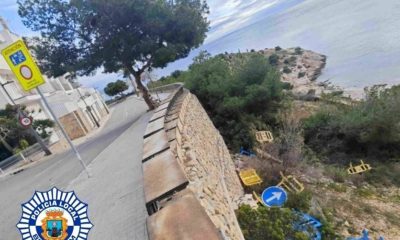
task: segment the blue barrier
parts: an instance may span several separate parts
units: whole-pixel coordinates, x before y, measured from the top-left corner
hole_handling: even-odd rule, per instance
[[[295,223],[294,228],[299,231],[301,231],[305,233],[309,236],[311,240],[320,240],[322,239],[322,235],[320,229],[322,227],[322,223],[320,221],[313,217],[307,214],[301,212],[295,211],[298,216],[300,217],[299,221]]]
[[[362,232],[362,237],[352,237],[346,239],[348,240],[372,240],[369,237],[369,233],[367,229],[364,229]],[[384,239],[381,235],[378,240],[384,240]]]
[[[240,154],[243,155],[252,157],[256,156],[255,153],[250,150],[247,150],[242,147],[240,149]]]

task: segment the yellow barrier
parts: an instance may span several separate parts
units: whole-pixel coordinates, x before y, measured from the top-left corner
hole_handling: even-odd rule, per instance
[[[248,169],[240,171],[239,175],[241,179],[245,186],[251,186],[256,185],[262,183],[262,180],[258,175],[255,170],[256,169]]]
[[[369,164],[365,164],[362,159],[361,161],[360,159],[361,163],[362,164],[355,166],[353,166],[351,162],[350,165],[350,166],[347,170],[348,174],[352,175],[353,174],[358,174],[371,170],[372,168]]]
[[[285,177],[281,171],[280,174],[282,176],[282,180],[281,181],[277,186],[285,188],[288,191],[294,193],[301,193],[304,189],[304,185],[298,181],[295,177],[290,175]]]
[[[256,133],[256,140],[261,143],[267,143],[265,142],[269,143],[273,142],[273,136],[271,132],[269,131],[259,131],[257,132]]]
[[[253,195],[254,199],[258,201],[258,203],[263,204],[261,197],[254,191],[253,190]]]

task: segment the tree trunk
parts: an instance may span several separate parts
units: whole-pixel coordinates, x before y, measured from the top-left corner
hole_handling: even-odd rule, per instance
[[[35,138],[36,139],[38,144],[40,145],[46,156],[51,155],[52,153],[43,141],[41,137],[39,135],[33,128],[34,127],[30,126],[29,129],[28,129]]]
[[[149,92],[146,87],[145,87],[141,81],[141,74],[137,72],[135,72],[131,66],[127,66],[128,71],[135,77],[135,80],[138,90],[142,92],[143,97],[150,111],[155,109],[156,105],[153,101]]]
[[[138,91],[134,81],[131,75],[132,74],[128,74],[128,78],[129,78],[133,87],[135,93],[139,98],[140,94],[139,96],[139,91]]]

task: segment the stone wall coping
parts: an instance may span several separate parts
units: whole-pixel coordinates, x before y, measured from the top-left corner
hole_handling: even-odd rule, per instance
[[[144,176],[144,182],[145,196],[146,204],[151,203],[160,199],[172,191],[185,188],[189,182],[183,173],[179,165],[171,151],[164,151],[148,161],[143,164],[143,170],[146,174]]]
[[[222,240],[221,234],[218,231],[194,195],[190,190],[187,189],[180,192],[174,196],[167,206],[148,218],[147,223],[149,239],[154,240],[165,240],[169,239],[174,240]]]

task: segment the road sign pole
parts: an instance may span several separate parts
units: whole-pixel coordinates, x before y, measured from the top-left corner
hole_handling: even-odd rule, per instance
[[[50,107],[45,97],[39,88],[40,87],[36,87],[37,90],[43,101],[45,105],[49,111],[54,120],[61,130],[64,137],[67,141],[71,148],[75,153],[83,168],[89,178],[90,178],[90,175],[86,165],[83,161],[81,157],[81,156],[69,137],[64,128],[59,121]]]

